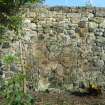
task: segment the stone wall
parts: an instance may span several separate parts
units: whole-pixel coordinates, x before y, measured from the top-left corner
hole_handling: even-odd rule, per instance
[[[26,13],[24,21],[24,25],[23,28],[25,32],[25,38],[26,42],[31,40],[32,44],[31,48],[32,48],[33,59],[37,62],[38,66],[40,69],[40,78],[41,82],[43,81],[44,85],[48,83],[49,80],[51,83],[55,83],[50,78],[54,72],[56,74],[55,79],[59,85],[63,83],[64,84],[71,84],[80,81],[87,81],[96,82],[99,84],[104,84],[105,76],[105,9],[103,8],[93,8],[89,9],[83,8],[58,7],[44,8],[42,7],[38,8],[32,7],[34,8],[26,8]]]

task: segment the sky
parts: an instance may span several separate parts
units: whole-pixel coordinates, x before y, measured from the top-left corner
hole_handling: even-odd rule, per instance
[[[51,6],[59,6],[57,5],[64,6],[83,6],[87,3],[85,2],[88,2],[89,0],[45,0],[45,4]],[[105,7],[105,0],[91,0],[89,1],[91,2],[93,6],[100,7]]]

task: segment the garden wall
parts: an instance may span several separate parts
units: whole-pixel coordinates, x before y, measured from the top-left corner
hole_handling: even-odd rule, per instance
[[[39,68],[39,88],[43,88],[43,85],[47,87],[49,84],[53,87],[52,85],[60,87],[63,85],[61,84],[66,84],[65,86],[69,85],[70,88],[74,83],[78,83],[80,81],[85,81],[87,84],[89,81],[94,82],[103,85],[105,84],[105,31],[105,8],[81,8],[59,7],[41,7],[37,8],[33,6],[33,7],[25,9],[25,17],[23,27],[24,33],[25,31],[25,35],[24,39],[28,42],[31,43],[31,47],[28,48],[31,49],[31,53],[29,53],[33,56],[27,56],[28,62],[27,64],[30,64],[30,62],[34,65]],[[36,63],[33,64],[32,61]],[[29,60],[30,57],[30,61]]]

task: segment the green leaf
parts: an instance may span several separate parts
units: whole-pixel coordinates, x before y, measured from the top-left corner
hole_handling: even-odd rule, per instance
[[[5,62],[3,63],[10,64],[17,60],[17,57],[13,55],[10,54],[5,56],[4,56],[3,60]]]

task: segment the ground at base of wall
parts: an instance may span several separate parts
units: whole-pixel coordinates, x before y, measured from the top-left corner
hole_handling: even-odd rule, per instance
[[[98,96],[79,96],[71,95],[68,91],[67,93],[63,92],[57,93],[59,92],[48,92],[50,93],[42,92],[32,92],[33,95],[35,100],[35,104],[32,105],[105,105],[105,91],[102,95]],[[5,99],[1,97],[0,98],[0,105],[5,105],[4,103],[6,102],[2,101]]]
[[[56,93],[58,92],[51,93],[53,92],[47,93],[42,92],[38,93],[34,93],[35,96],[37,96],[37,100],[36,105],[105,105],[105,93],[104,91],[103,95],[99,96],[75,96],[68,93]]]

